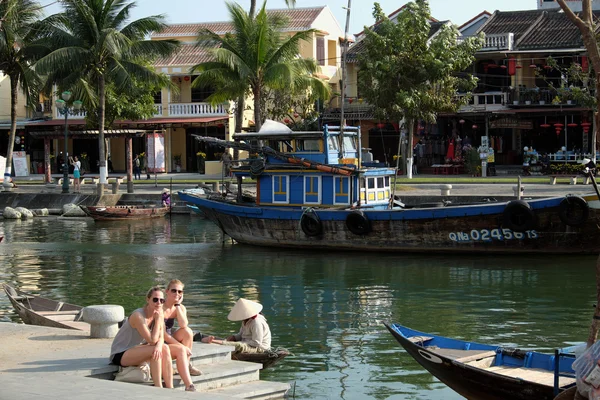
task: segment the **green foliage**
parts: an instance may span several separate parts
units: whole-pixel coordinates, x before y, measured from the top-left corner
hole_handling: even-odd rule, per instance
[[[477,173],[477,168],[480,169],[481,161],[479,153],[477,149],[473,147],[469,146],[465,146],[464,152],[465,154],[465,167],[467,171],[471,176]]]
[[[294,91],[309,87],[318,96],[326,99],[329,95],[329,86],[312,75],[318,71],[317,61],[298,58],[300,42],[311,39],[316,30],[301,31],[291,36],[283,32],[286,21],[280,18],[267,16],[266,2],[254,18],[243,10],[238,4],[227,4],[234,29],[232,33],[222,37],[209,30],[200,31],[196,45],[210,49],[213,60],[194,66],[191,71],[199,74],[192,86],[197,87],[215,87],[216,91],[207,100],[214,104],[232,100],[249,93],[253,94],[255,127],[259,130],[265,115],[269,112],[263,108],[273,104],[261,99],[267,90],[290,90]]]
[[[566,66],[559,64],[555,58],[548,57],[545,63],[553,69],[558,70],[562,76],[566,77],[566,81],[562,83],[561,87],[555,87],[552,82],[547,80],[541,69],[536,69],[536,76],[544,79],[550,88],[556,91],[556,95],[552,102],[554,104],[566,103],[568,100],[572,100],[576,103],[584,107],[597,108],[597,99],[589,88],[595,88],[596,80],[592,70],[584,71],[579,63],[572,63]]]
[[[483,45],[483,37],[467,38],[459,43],[457,27],[443,25],[438,33],[430,40],[430,12],[428,2],[424,0],[417,0],[407,4],[406,8],[398,15],[397,23],[390,21],[382,11],[380,6],[376,2],[373,15],[378,23],[373,29],[365,28],[364,51],[359,56],[359,89],[363,98],[375,107],[378,118],[382,120],[398,121],[404,118],[411,120],[423,120],[435,123],[438,112],[453,112],[468,101],[466,96],[459,100],[455,94],[459,91],[471,91],[476,85],[476,78],[465,72],[474,61],[474,54]]]
[[[570,174],[575,175],[580,174],[585,170],[585,165],[580,164],[576,163],[552,163],[550,166],[550,170],[551,174]]]

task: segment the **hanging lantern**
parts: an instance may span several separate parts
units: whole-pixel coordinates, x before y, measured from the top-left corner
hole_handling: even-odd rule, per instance
[[[523,67],[519,64],[517,64],[515,68],[517,69],[521,69]]]
[[[589,68],[588,61],[588,57],[586,56],[582,56],[581,59],[581,65],[582,69],[584,72],[588,71],[588,66]]]
[[[460,125],[461,124],[464,124],[466,122],[464,121],[466,120],[463,119],[459,120]]]
[[[537,65],[535,64],[533,59],[532,59],[530,64],[529,67],[533,69],[533,68],[537,68]]]
[[[355,100],[353,98],[349,98],[348,100],[349,104],[353,104],[351,103]]]
[[[547,70],[553,69],[551,68],[553,67],[547,64],[543,67]]]
[[[362,99],[364,98],[358,98],[359,104],[362,104],[364,100]]]
[[[552,127],[550,126],[552,125],[545,123],[543,124],[541,124],[540,127],[545,129],[546,128]]]
[[[190,81],[190,76],[185,76],[184,79],[186,81]]]
[[[478,130],[478,126],[475,124],[473,124],[472,127],[472,129],[476,130],[477,128]]]
[[[555,123],[554,125],[555,131],[557,136],[559,136],[561,132],[563,127],[564,127],[564,124],[560,123]]]
[[[574,123],[573,117],[572,115],[571,122],[572,123],[568,123],[567,126],[571,128],[574,128],[578,126],[578,124],[576,123]]]
[[[285,118],[284,121],[287,125],[288,124],[291,122],[289,118]]]
[[[582,122],[581,125],[583,129],[583,131],[586,135],[588,133],[592,124],[586,121],[587,122]]]
[[[299,114],[297,113],[295,113],[293,114],[294,118],[298,118],[299,116]]]
[[[516,74],[516,59],[513,57],[508,60],[508,74],[512,76]]]
[[[386,126],[385,125],[384,123],[379,123],[375,126],[377,126],[377,128],[382,129]]]

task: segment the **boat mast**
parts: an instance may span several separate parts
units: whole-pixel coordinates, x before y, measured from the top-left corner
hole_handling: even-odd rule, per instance
[[[344,39],[342,47],[342,63],[341,70],[342,68],[341,91],[341,115],[340,120],[339,139],[339,157],[340,159],[344,158],[344,137],[345,115],[344,116],[345,99],[346,71],[346,59],[348,44],[348,38],[349,26],[351,7],[351,0],[348,0],[348,6],[345,8],[347,12],[346,19]],[[359,152],[362,149],[358,149]]]

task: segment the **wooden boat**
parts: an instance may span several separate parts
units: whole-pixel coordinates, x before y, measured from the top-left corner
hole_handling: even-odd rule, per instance
[[[575,358],[566,354],[567,350],[557,351],[558,356],[531,351],[505,348],[453,339],[418,331],[396,324],[384,324],[403,348],[422,366],[434,376],[461,395],[471,400],[499,400],[510,399],[537,400],[554,399],[557,393],[572,388],[576,381],[572,364]]]
[[[256,201],[250,202],[240,197],[231,199],[218,194],[201,196],[179,191],[180,199],[196,206],[226,234],[239,243],[278,247],[386,252],[459,253],[554,253],[597,254],[600,250],[600,205],[598,193],[584,196],[566,196],[536,199],[485,202],[459,205],[425,204],[409,207],[395,200],[393,189],[394,168],[362,167],[358,150],[361,146],[359,128],[346,127],[339,133],[339,128],[326,126],[323,132],[248,133],[234,134],[235,143],[207,137],[198,139],[220,145],[245,150],[260,157],[248,160],[233,169],[233,175],[241,182],[244,177],[256,178]],[[338,144],[344,142],[347,147],[339,157]],[[270,146],[257,146],[254,142],[266,143]]]
[[[232,360],[252,362],[257,363],[261,363],[263,366],[263,370],[274,366],[290,354],[288,350],[278,348],[271,351],[264,353],[238,353],[232,352],[231,355]],[[201,333],[196,333],[194,336],[194,341],[201,342],[201,339],[206,336]],[[224,340],[219,338],[217,339]]]
[[[145,219],[162,217],[169,212],[169,207],[159,206],[153,205],[149,206],[125,205],[121,205],[117,206],[81,206],[82,209],[91,217],[95,220],[104,221],[111,221],[137,219]]]
[[[24,323],[26,324],[67,329],[84,330],[90,330],[90,324],[81,321],[82,311],[83,307],[32,295],[3,283],[3,288],[13,307]]]

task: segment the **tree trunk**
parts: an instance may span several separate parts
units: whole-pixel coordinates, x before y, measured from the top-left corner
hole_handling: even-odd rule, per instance
[[[408,121],[408,134],[407,153],[406,151],[407,159],[406,163],[407,167],[407,175],[408,180],[413,178],[412,174],[413,158],[413,147],[412,142],[413,144],[414,124],[414,120],[410,119]]]
[[[253,88],[254,102],[254,110],[255,128],[256,132],[259,132],[262,125],[261,116],[261,94],[260,85],[257,85],[257,87]]]
[[[256,0],[251,0],[251,3],[249,13],[250,18],[254,18],[256,10]]]
[[[127,186],[127,193],[134,193],[134,189],[132,172],[133,168],[132,145],[132,138],[128,135],[125,139],[126,149],[126,164]]]
[[[44,138],[44,174],[45,178],[44,179],[45,183],[51,183],[52,181],[51,176],[51,172],[50,143],[50,139],[48,138]]]
[[[98,79],[99,101],[98,109],[99,123],[99,134],[98,138],[99,150],[99,154],[100,184],[107,184],[107,171],[106,162],[105,141],[104,135],[105,119],[105,104],[106,100],[105,81],[105,77],[101,73]]]
[[[17,123],[17,114],[18,92],[18,77],[13,76],[9,76],[10,80],[11,94],[11,126],[9,135],[5,169],[3,185],[5,191],[10,191],[12,187],[11,177],[12,167],[13,151],[16,133]]]

